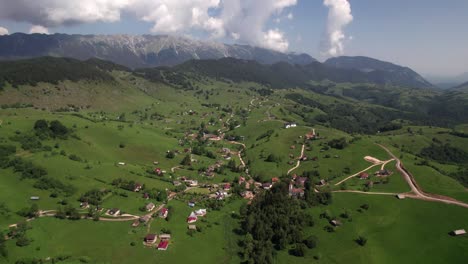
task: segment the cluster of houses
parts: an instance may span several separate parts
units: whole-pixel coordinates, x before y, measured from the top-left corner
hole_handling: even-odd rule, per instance
[[[215,164],[211,165],[207,168],[203,174],[208,177],[214,177],[215,175],[215,173],[216,169],[220,168],[223,164],[223,162],[221,161],[217,161]]]
[[[192,211],[188,217],[187,218],[187,224],[189,224],[189,228],[190,229],[195,229],[196,231],[196,226],[194,225],[190,225],[191,224],[195,223],[198,219],[198,217],[203,217],[207,214],[207,210],[205,209],[197,209],[199,210]]]
[[[160,234],[159,237],[159,242],[157,246],[157,249],[160,250],[167,250],[171,236],[170,234]],[[158,235],[156,234],[147,234],[144,238],[144,244],[147,246],[153,247],[156,243],[158,240]]]
[[[294,174],[289,185],[289,195],[292,197],[300,198],[304,196],[305,192],[305,184],[308,180],[308,178],[304,177],[299,177],[295,174]]]

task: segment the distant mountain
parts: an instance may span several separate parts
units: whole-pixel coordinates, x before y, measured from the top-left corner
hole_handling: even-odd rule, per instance
[[[468,72],[467,72],[454,76],[440,76],[430,75],[426,76],[426,80],[427,79],[432,83],[438,87],[442,89],[447,89],[456,87],[466,82],[468,82]]]
[[[370,83],[380,85],[392,84],[394,86],[406,87],[406,83],[400,83],[396,80],[388,81],[387,76],[380,71],[376,75],[376,72],[366,72],[354,69],[340,68],[330,66],[316,61],[306,65],[292,65],[288,63],[281,62],[269,65],[261,64],[255,61],[242,60],[231,58],[224,58],[217,60],[192,60],[170,68],[165,67],[163,68],[139,69],[137,72],[153,80],[164,81],[164,76],[177,77],[178,81],[182,80],[180,74],[191,72],[200,75],[220,79],[228,79],[236,82],[247,81],[261,83],[269,86],[273,88],[312,87],[311,81],[332,81],[336,83]],[[422,86],[411,86],[416,88]]]
[[[454,90],[468,92],[468,82],[466,82],[451,89],[449,90]]]
[[[173,66],[194,59],[216,59],[230,57],[241,59],[254,60],[263,64],[271,64],[282,61],[294,64],[308,64],[317,60],[306,54],[286,53],[245,45],[231,45],[214,42],[200,41],[184,37],[163,35],[76,35],[56,34],[52,35],[15,33],[11,35],[0,36],[0,60],[41,57],[45,56],[68,57],[83,60],[95,57],[101,59],[106,60],[132,68],[167,66]]]
[[[389,62],[382,61],[368,57],[358,56],[354,57],[343,56],[331,58],[324,62],[325,65],[341,69],[352,69],[367,73],[368,77],[376,83],[381,83],[418,88],[434,88],[434,86],[420,75],[411,69],[407,67],[400,66]]]

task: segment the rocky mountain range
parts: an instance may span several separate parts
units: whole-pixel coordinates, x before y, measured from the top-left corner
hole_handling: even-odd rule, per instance
[[[227,44],[211,41],[202,41],[180,36],[166,35],[104,35],[30,34],[16,33],[11,35],[0,36],[0,60],[14,60],[47,56],[72,58],[82,60],[96,58],[113,62],[131,68],[146,68],[178,65],[191,60],[208,60],[230,58],[252,61],[265,65],[272,65],[285,62],[291,65],[304,66],[309,76],[316,76],[311,79],[326,79],[343,82],[367,82],[385,85],[391,85],[418,88],[433,88],[434,86],[410,68],[401,66],[367,57],[337,57],[328,59],[322,64],[307,54],[293,53],[283,53],[276,51],[247,45]],[[282,68],[293,69],[286,66]],[[298,76],[297,71],[293,75]]]
[[[270,64],[283,61],[293,64],[308,64],[317,60],[306,54],[284,53],[262,48],[245,45],[233,45],[195,40],[187,37],[164,35],[77,35],[55,34],[51,35],[39,34],[28,34],[16,33],[11,35],[0,36],[0,59],[14,59],[47,56],[67,57],[85,60],[93,57],[114,62],[132,68],[137,68],[163,66],[172,66],[193,59],[217,59],[227,57],[249,60],[254,60],[264,64]]]

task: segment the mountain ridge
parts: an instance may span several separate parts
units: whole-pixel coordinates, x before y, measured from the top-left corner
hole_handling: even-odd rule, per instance
[[[14,59],[40,57],[46,56],[67,57],[83,60],[95,57],[103,60],[107,60],[132,68],[171,66],[179,64],[192,59],[217,59],[225,57],[254,60],[266,64],[270,64],[281,61],[285,61],[292,64],[307,64],[317,60],[306,54],[290,53],[283,53],[272,50],[246,45],[232,45],[209,41],[202,41],[179,36],[165,35],[81,35],[55,34],[51,35],[15,33],[11,35],[0,36],[0,59]]]
[[[396,84],[410,87],[429,88],[434,88],[434,85],[425,79],[419,74],[410,68],[392,63],[364,56],[341,56],[328,59],[323,63],[331,67],[346,69],[354,69],[368,74],[376,78],[380,78],[389,84]]]

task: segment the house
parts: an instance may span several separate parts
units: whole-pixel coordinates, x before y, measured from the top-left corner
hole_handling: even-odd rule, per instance
[[[187,219],[187,223],[189,224],[193,223],[197,221],[197,215],[193,212],[192,212]]]
[[[166,240],[164,241],[160,241],[160,243],[158,245],[157,249],[160,250],[167,250],[169,243],[170,242]]]
[[[359,174],[359,178],[362,180],[368,179],[369,178],[369,174],[365,172],[363,172]]]
[[[156,168],[154,171],[156,175],[161,176],[163,175],[163,172],[161,168]]]
[[[295,184],[298,186],[304,187],[306,182],[307,182],[308,178],[306,177],[297,177],[295,180]]]
[[[375,175],[382,177],[388,176],[392,173],[386,169],[382,169],[384,170],[380,170],[375,173]]]
[[[199,209],[195,211],[195,214],[198,216],[205,216],[207,214],[207,210],[205,209]]]
[[[245,199],[253,199],[254,197],[254,195],[252,191],[246,191],[242,192],[242,197]]]
[[[313,130],[306,134],[305,137],[307,140],[311,140],[316,138],[315,128],[314,130],[313,128]]]
[[[292,128],[297,127],[297,124],[295,123],[285,123],[284,126],[284,128],[289,129],[287,128]]]
[[[405,195],[403,194],[399,194],[395,196],[399,199],[405,199]]]
[[[123,162],[118,162],[118,165],[122,166],[127,165]]]
[[[197,230],[196,225],[189,225],[188,228],[190,230],[195,230],[196,231]]]
[[[116,208],[113,208],[109,210],[108,213],[109,215],[116,216],[120,214],[120,209]]]
[[[230,154],[231,152],[232,151],[228,148],[222,148],[222,152],[225,154]]]
[[[32,196],[31,195],[30,200],[38,200],[41,199],[37,196]]]
[[[140,221],[139,220],[135,220],[132,224],[132,227],[138,227],[140,223]]]
[[[145,224],[148,223],[151,218],[151,217],[150,215],[147,215],[143,216],[138,219],[139,221],[140,222]]]
[[[271,183],[276,183],[280,181],[278,177],[273,177],[271,181],[273,182]]]
[[[149,199],[150,197],[148,193],[144,193],[143,196],[144,199]]]
[[[169,212],[167,208],[162,208],[159,212],[159,217],[161,218],[165,218],[163,219],[167,218],[168,215],[168,211]]]
[[[161,240],[167,240],[171,239],[171,235],[169,234],[160,234],[159,236]]]
[[[331,220],[330,222],[333,226],[338,227],[336,226],[341,226],[342,224],[339,220],[333,219],[335,220]]]
[[[179,181],[173,181],[173,185],[176,186],[180,186],[182,183]]]
[[[153,210],[155,207],[154,203],[150,203],[145,206],[145,207],[148,212]]]
[[[138,192],[142,189],[142,185],[139,183],[135,183],[134,188],[134,192]]]
[[[156,243],[157,239],[157,235],[155,234],[149,234],[145,236],[144,241],[144,242],[148,244],[152,244]]]
[[[467,232],[463,229],[458,229],[460,230],[456,230],[452,231],[452,235],[456,236],[465,235],[466,233]]]
[[[273,185],[271,182],[266,182],[268,183],[263,183],[262,186],[262,188],[266,190],[270,190]]]
[[[196,205],[195,201],[189,201],[188,204],[189,207],[194,207]]]
[[[300,156],[300,161],[307,161],[308,159],[309,158],[305,155],[304,154],[301,158]]]
[[[89,208],[90,206],[88,202],[81,202],[80,204],[80,208],[85,209]]]
[[[226,183],[223,185],[223,189],[226,191],[229,191],[231,187],[230,183]]]
[[[194,187],[198,186],[198,181],[196,180],[187,180],[184,182],[190,186],[190,187]]]
[[[321,179],[317,185],[320,186],[324,186],[328,183],[323,179]]]
[[[289,185],[289,194],[292,198],[293,197],[299,198],[304,196],[305,192],[303,188],[295,188],[291,182]]]

